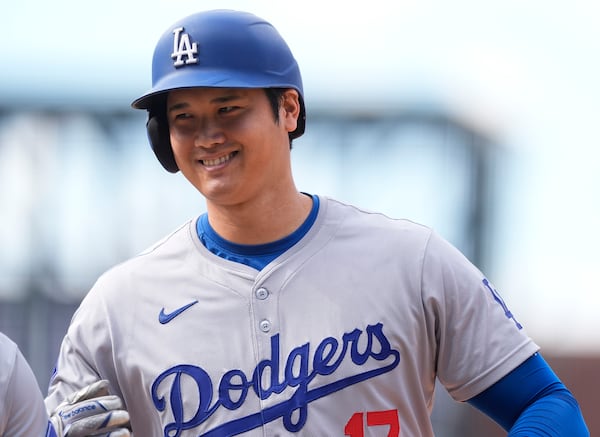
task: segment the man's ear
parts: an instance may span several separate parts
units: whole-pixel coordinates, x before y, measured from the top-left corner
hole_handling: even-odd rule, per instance
[[[295,131],[298,125],[298,120],[301,111],[300,98],[298,92],[292,88],[284,92],[282,96],[282,103],[280,108],[281,114],[280,118],[288,132],[292,132]]]

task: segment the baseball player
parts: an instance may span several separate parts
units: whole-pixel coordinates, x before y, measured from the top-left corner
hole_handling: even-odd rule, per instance
[[[180,172],[206,199],[207,212],[189,221],[143,253],[109,270],[99,278],[76,312],[62,344],[46,403],[52,412],[73,392],[99,380],[108,380],[108,391],[124,401],[133,433],[139,436],[388,436],[421,437],[434,435],[430,421],[436,377],[455,400],[471,403],[502,425],[511,436],[589,436],[576,399],[547,365],[521,323],[509,309],[492,283],[455,248],[426,226],[368,211],[327,197],[298,191],[291,172],[291,141],[304,133],[306,112],[300,70],[288,46],[271,24],[247,12],[217,10],[193,14],[170,26],[158,41],[152,63],[152,88],[131,104],[148,112],[147,133],[155,155],[168,172]]]
[[[47,427],[48,417],[44,404],[43,396],[32,370],[16,344],[4,334],[0,333],[0,437],[22,437],[43,436]]]

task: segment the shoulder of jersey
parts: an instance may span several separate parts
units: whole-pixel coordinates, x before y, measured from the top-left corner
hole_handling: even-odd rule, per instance
[[[107,270],[98,278],[97,283],[103,283],[108,280],[110,282],[131,272],[140,269],[148,269],[147,262],[154,263],[169,259],[181,259],[183,252],[188,251],[193,244],[190,234],[194,229],[195,220],[190,220],[185,223],[150,246],[136,255],[122,261],[114,265]]]
[[[136,257],[142,257],[150,254],[154,252],[161,247],[167,244],[181,235],[185,234],[190,227],[192,220],[190,220],[185,223],[153,244],[147,248],[136,255]]]
[[[433,230],[430,226],[405,218],[393,217],[384,212],[373,210],[342,201],[325,197],[321,199],[335,205],[336,203],[339,207],[348,208],[366,216],[370,216],[374,218],[378,217],[384,220],[389,220],[390,222],[405,228],[419,230],[428,235]]]

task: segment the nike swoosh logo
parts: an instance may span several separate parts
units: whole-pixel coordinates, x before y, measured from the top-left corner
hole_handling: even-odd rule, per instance
[[[199,302],[196,300],[173,311],[169,313],[165,313],[165,311],[164,306],[161,310],[159,314],[158,319],[161,324],[166,324],[173,320],[176,317],[195,304]]]

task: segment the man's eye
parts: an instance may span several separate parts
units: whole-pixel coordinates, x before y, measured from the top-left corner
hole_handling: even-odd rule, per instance
[[[219,112],[222,113],[229,113],[239,108],[236,106],[229,106],[225,107],[219,108]]]
[[[191,118],[191,114],[187,113],[179,113],[181,114],[176,114],[174,118],[177,120],[184,120],[190,118]]]

